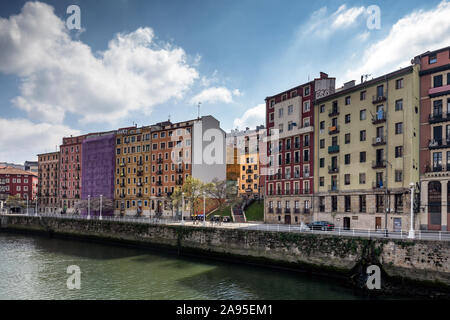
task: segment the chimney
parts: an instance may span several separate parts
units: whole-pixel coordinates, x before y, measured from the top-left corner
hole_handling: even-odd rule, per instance
[[[320,79],[324,79],[328,78],[328,74],[323,72],[320,72]]]
[[[355,82],[357,81],[354,80],[350,80],[352,81],[349,81],[345,83],[344,84],[343,89],[345,89],[355,86]]]

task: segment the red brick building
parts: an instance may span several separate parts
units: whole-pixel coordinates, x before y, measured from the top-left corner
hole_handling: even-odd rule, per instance
[[[63,143],[60,147],[59,172],[59,189],[60,207],[68,212],[72,212],[75,202],[80,199],[82,182],[81,183],[82,157],[82,143],[86,137],[86,135],[74,137],[63,137]]]
[[[32,201],[36,199],[37,192],[38,178],[36,173],[26,171],[19,169],[9,167],[0,168],[0,200],[6,200],[10,196],[14,196],[18,195],[20,198],[25,200],[28,199]]]
[[[267,149],[268,162],[265,183],[265,221],[272,223],[298,224],[303,221],[310,221],[311,206],[313,202],[314,172],[314,103],[316,95],[320,96],[331,90],[334,92],[335,78],[329,78],[327,74],[321,73],[320,78],[266,98],[266,126],[269,138],[273,141],[268,142]],[[275,138],[278,131],[278,139]]]
[[[450,198],[450,188],[449,184],[450,176],[450,46],[438,50],[425,52],[414,59],[420,63],[420,156],[421,191],[420,225],[422,229],[431,230],[450,230],[450,209],[448,205]]]

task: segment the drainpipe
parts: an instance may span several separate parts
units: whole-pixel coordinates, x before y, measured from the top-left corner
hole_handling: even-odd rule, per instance
[[[410,198],[410,228],[408,236],[409,239],[413,239],[415,238],[414,223],[414,212],[413,208],[414,196],[414,187],[415,185],[412,181],[410,184],[410,189],[411,193]]]

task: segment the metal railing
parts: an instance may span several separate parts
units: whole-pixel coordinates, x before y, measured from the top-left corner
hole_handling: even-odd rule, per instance
[[[409,231],[405,230],[400,230],[396,231],[381,229],[355,229],[340,227],[335,227],[330,230],[313,229],[309,228],[305,225],[273,224],[241,222],[218,222],[198,220],[192,220],[186,216],[187,220],[183,220],[172,217],[156,217],[153,213],[153,216],[139,216],[135,215],[119,216],[102,216],[101,220],[114,221],[120,223],[140,223],[170,225],[180,225],[190,227],[229,228],[236,228],[248,230],[254,230],[274,232],[287,232],[329,235],[375,238],[408,239]],[[419,240],[450,241],[450,231],[438,231],[416,230],[414,233],[414,239]],[[90,216],[78,214],[40,213],[36,216],[64,219],[85,220],[100,220],[99,215],[90,215]],[[10,214],[6,216],[27,216],[26,214]],[[29,216],[35,217],[35,214],[30,214]],[[6,215],[3,211],[2,215]]]

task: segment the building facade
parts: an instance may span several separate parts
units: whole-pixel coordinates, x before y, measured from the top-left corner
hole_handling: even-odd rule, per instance
[[[420,65],[420,111],[420,165],[421,187],[420,229],[450,231],[450,211],[449,207],[450,191],[449,183],[450,179],[450,47],[418,55],[415,59]]]
[[[419,178],[419,86],[419,65],[415,64],[408,67],[356,85],[354,81],[348,82],[334,93],[316,101],[315,110],[315,127],[316,131],[315,148],[316,152],[314,220],[324,220],[332,222],[337,226],[347,228],[403,230],[409,230],[410,204],[410,182],[417,190]]]
[[[19,169],[9,167],[5,167],[0,169],[0,200],[4,201],[7,200],[8,196],[17,196],[21,198],[19,199],[33,201],[36,199],[38,188],[38,177],[36,173],[26,171]]]
[[[81,163],[83,168],[81,176],[82,185],[81,192],[81,200],[92,200],[90,199],[102,200],[102,215],[113,215],[114,211],[113,204],[114,204],[115,168],[116,159],[115,154],[115,132],[107,132],[103,133],[88,135],[82,144],[82,159]],[[89,213],[92,215],[100,215],[99,211],[94,210]],[[109,202],[110,206],[105,205]]]
[[[63,212],[73,213],[75,202],[80,199],[82,182],[81,178],[82,166],[82,144],[87,135],[81,135],[83,136],[71,137],[63,137],[63,143],[60,147],[59,184],[60,208],[62,208]]]
[[[266,168],[265,176],[265,221],[271,223],[297,224],[311,220],[311,209],[313,201],[314,169],[314,104],[315,98],[334,92],[335,78],[329,78],[327,74],[321,72],[320,78],[275,95],[266,98],[266,123],[268,140],[267,145],[267,154],[268,164],[264,164]]]
[[[59,160],[60,152],[50,152],[52,153],[38,154],[38,175],[39,179],[38,188],[38,212],[50,213],[57,212],[60,205],[59,202],[58,192],[59,188]]]

